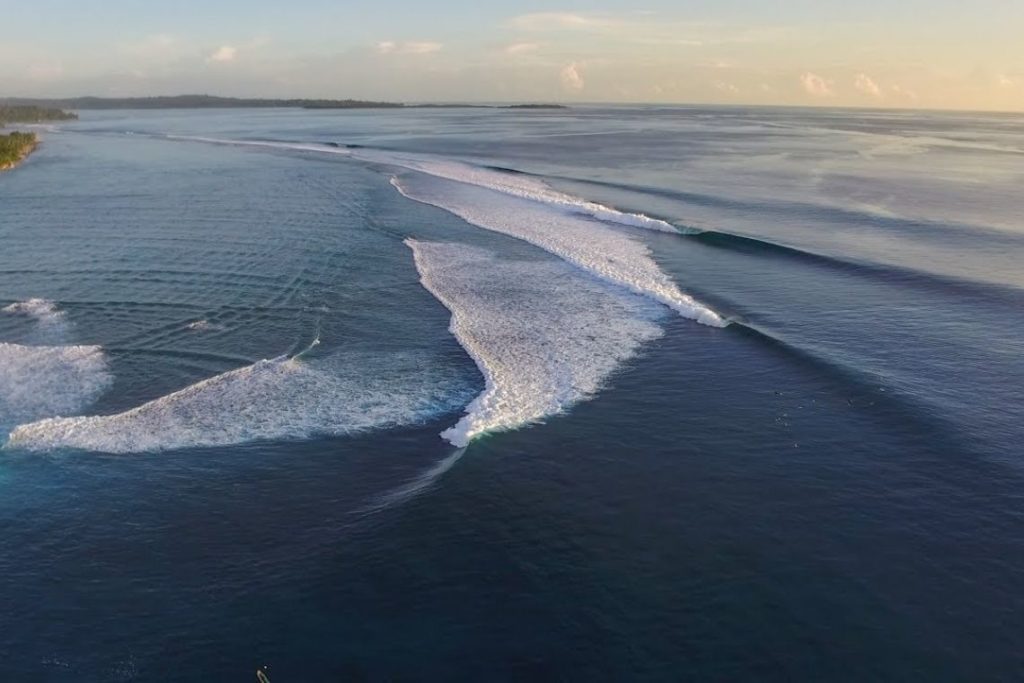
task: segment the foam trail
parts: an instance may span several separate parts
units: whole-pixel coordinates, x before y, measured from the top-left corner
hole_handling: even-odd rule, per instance
[[[361,513],[376,513],[391,507],[405,503],[431,487],[445,474],[453,468],[465,453],[466,448],[458,448],[452,453],[409,482],[381,496],[372,504],[360,510]]]
[[[262,440],[293,440],[319,435],[338,435],[417,422],[462,405],[472,392],[469,384],[444,373],[425,352],[386,355],[348,354],[307,361],[285,355],[221,374],[127,411],[114,415],[48,419],[20,426],[12,432],[7,446],[37,451],[70,448],[113,453],[148,452],[182,448],[227,445]]]
[[[549,210],[543,205],[460,183],[420,177],[409,180],[393,179],[392,183],[405,197],[444,209],[477,226],[521,239],[545,250],[600,278],[665,304],[684,316],[710,326],[725,327],[726,321],[714,311],[681,291],[653,260],[646,245],[629,235],[586,219]]]
[[[647,300],[590,278],[563,262],[546,259],[542,261],[500,260],[484,249],[458,244],[408,241],[423,285],[452,313],[450,330],[476,363],[485,380],[485,390],[467,406],[465,416],[441,436],[457,446],[464,447],[476,436],[489,432],[514,429],[559,413],[576,403],[591,398],[622,363],[635,355],[641,344],[662,335],[655,321],[661,309]]]
[[[5,425],[57,415],[74,415],[98,398],[109,386],[113,379],[108,370],[107,359],[99,346],[27,346],[0,342],[0,424]]]

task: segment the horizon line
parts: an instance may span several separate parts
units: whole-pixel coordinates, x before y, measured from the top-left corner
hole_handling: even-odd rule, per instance
[[[167,98],[202,97],[226,100],[321,102],[354,102],[390,105],[442,105],[457,106],[534,104],[589,107],[641,106],[646,107],[708,107],[741,108],[812,109],[831,109],[873,111],[889,111],[947,113],[1022,115],[1024,110],[972,109],[949,107],[882,106],[877,105],[809,103],[802,104],[754,103],[745,102],[685,101],[662,102],[652,101],[621,101],[517,100],[389,100],[363,99],[352,97],[289,97],[230,95],[216,95],[208,93],[177,93],[175,94],[35,96],[0,95],[0,101],[51,101],[93,99],[98,100],[135,100]]]

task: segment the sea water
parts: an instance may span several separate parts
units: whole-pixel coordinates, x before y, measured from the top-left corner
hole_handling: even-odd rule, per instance
[[[1022,675],[1024,433],[1024,117],[1013,115],[831,110],[668,107],[577,107],[569,110],[245,111],[82,112],[81,120],[42,131],[43,145],[20,169],[0,176],[0,669],[10,680],[245,680],[264,665],[272,680],[1009,680]]]

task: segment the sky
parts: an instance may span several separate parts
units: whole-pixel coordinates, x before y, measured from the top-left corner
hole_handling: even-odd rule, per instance
[[[697,103],[855,106],[1024,111],[1024,0],[652,0],[543,3],[530,0],[244,0],[0,0],[0,96],[131,96],[200,93],[235,96],[345,98],[403,101],[495,101]]]

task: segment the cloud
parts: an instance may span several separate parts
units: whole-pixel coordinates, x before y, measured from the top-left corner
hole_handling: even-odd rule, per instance
[[[582,91],[585,87],[585,81],[581,72],[581,65],[575,62],[566,65],[561,71],[560,76],[561,83],[564,89],[571,91]]]
[[[714,87],[721,92],[732,95],[738,94],[740,90],[736,85],[728,82],[719,81],[714,83]]]
[[[576,30],[590,30],[610,27],[614,22],[608,19],[563,12],[537,12],[518,16],[511,19],[510,24],[513,28],[528,31]]]
[[[876,82],[867,75],[863,73],[861,73],[856,76],[854,84],[856,89],[874,98],[881,98],[883,94],[881,89]]]
[[[793,34],[793,28],[774,26],[741,26],[718,22],[686,21],[670,14],[632,11],[613,13],[536,12],[519,15],[508,20],[507,25],[514,30],[531,33],[562,33],[567,40],[574,35],[581,37],[595,36],[624,45],[655,47],[699,47],[712,45],[774,43]]]
[[[1005,74],[998,74],[996,80],[998,85],[1003,88],[1010,88],[1014,87],[1017,83],[1014,79],[1009,76]]]
[[[518,55],[525,54],[537,51],[540,47],[540,45],[536,43],[517,43],[506,46],[503,51],[506,55]]]
[[[220,47],[211,54],[207,56],[206,61],[208,63],[226,63],[234,61],[236,59],[238,51],[236,47],[225,45]]]
[[[392,41],[381,41],[376,46],[376,50],[379,54],[422,55],[436,53],[443,49],[443,44],[437,42],[419,41],[400,43]]]
[[[800,76],[800,82],[804,90],[809,94],[816,97],[828,97],[834,95],[830,82],[818,75],[810,72],[806,72]]]

